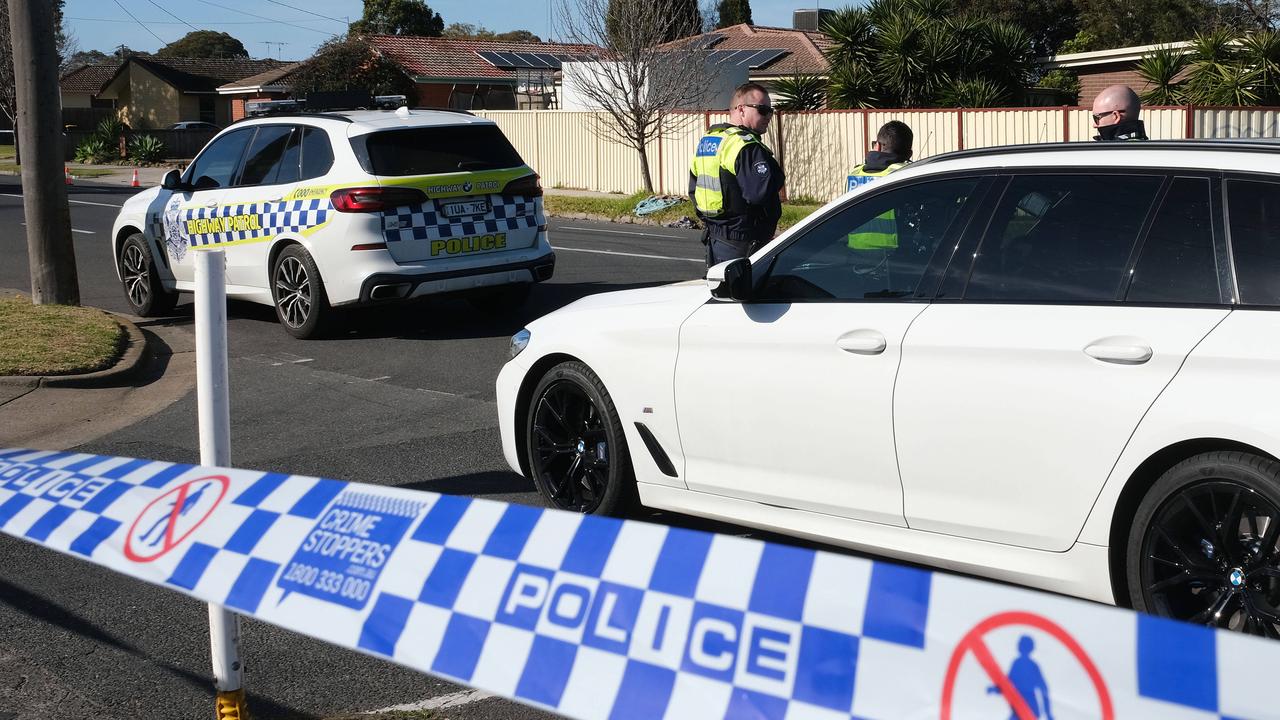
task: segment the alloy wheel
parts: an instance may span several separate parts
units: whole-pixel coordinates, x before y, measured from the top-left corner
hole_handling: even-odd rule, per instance
[[[123,281],[128,298],[135,307],[145,307],[151,296],[150,275],[147,260],[141,248],[131,243],[125,246],[121,255],[121,266]]]
[[[1225,479],[1213,479],[1188,486],[1165,500],[1156,512],[1145,535],[1142,550],[1142,591],[1151,612],[1180,620],[1280,639],[1280,513],[1280,507],[1248,485]]]
[[[590,513],[600,504],[608,485],[610,470],[609,440],[604,415],[582,388],[573,382],[562,380],[549,385],[538,398],[532,420],[534,472],[543,482],[550,500],[559,509]]]
[[[281,260],[277,268],[275,281],[277,302],[281,318],[288,326],[295,328],[301,327],[307,320],[311,313],[312,301],[311,279],[303,263],[297,257],[287,256]]]

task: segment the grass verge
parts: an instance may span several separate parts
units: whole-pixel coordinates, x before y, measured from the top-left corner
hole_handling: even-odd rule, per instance
[[[633,208],[649,195],[643,192],[625,196],[620,194],[616,195],[582,196],[548,193],[544,197],[544,206],[547,213],[553,216],[584,214],[601,217],[613,221],[626,217],[636,218]],[[657,224],[666,225],[686,217],[697,220],[691,204],[687,201],[662,210],[645,217]],[[783,230],[795,224],[819,208],[818,204],[784,203],[778,230]]]
[[[104,176],[112,174],[115,171],[103,168],[76,168],[72,173],[73,177],[78,178],[90,178]],[[0,173],[15,174],[21,174],[21,166],[11,162],[0,162]]]
[[[124,329],[111,317],[102,311],[93,308],[55,305],[34,305],[25,295],[0,295],[0,375],[63,375],[90,372],[107,368],[121,355],[126,335]]]

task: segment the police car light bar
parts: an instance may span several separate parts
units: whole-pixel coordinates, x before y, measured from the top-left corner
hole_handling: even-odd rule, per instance
[[[276,100],[272,101],[254,101],[246,102],[245,109],[247,116],[257,116],[266,115],[274,113],[299,111],[304,108],[304,103],[297,100]]]

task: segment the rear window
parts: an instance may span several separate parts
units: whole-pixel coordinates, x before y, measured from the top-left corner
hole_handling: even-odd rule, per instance
[[[385,176],[401,176],[438,174],[512,168],[522,165],[524,161],[496,125],[467,125],[463,126],[428,127],[383,131],[352,138],[353,148],[363,168],[371,174]]]

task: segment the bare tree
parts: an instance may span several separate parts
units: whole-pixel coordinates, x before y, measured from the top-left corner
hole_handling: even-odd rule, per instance
[[[602,49],[596,62],[567,79],[588,102],[608,114],[599,117],[592,130],[601,137],[633,148],[638,153],[645,192],[655,192],[648,154],[648,144],[671,135],[695,120],[696,116],[676,112],[680,110],[704,109],[711,88],[716,88],[720,67],[709,61],[696,36],[679,39],[689,31],[687,0],[561,0],[561,32],[566,42],[597,46]]]

